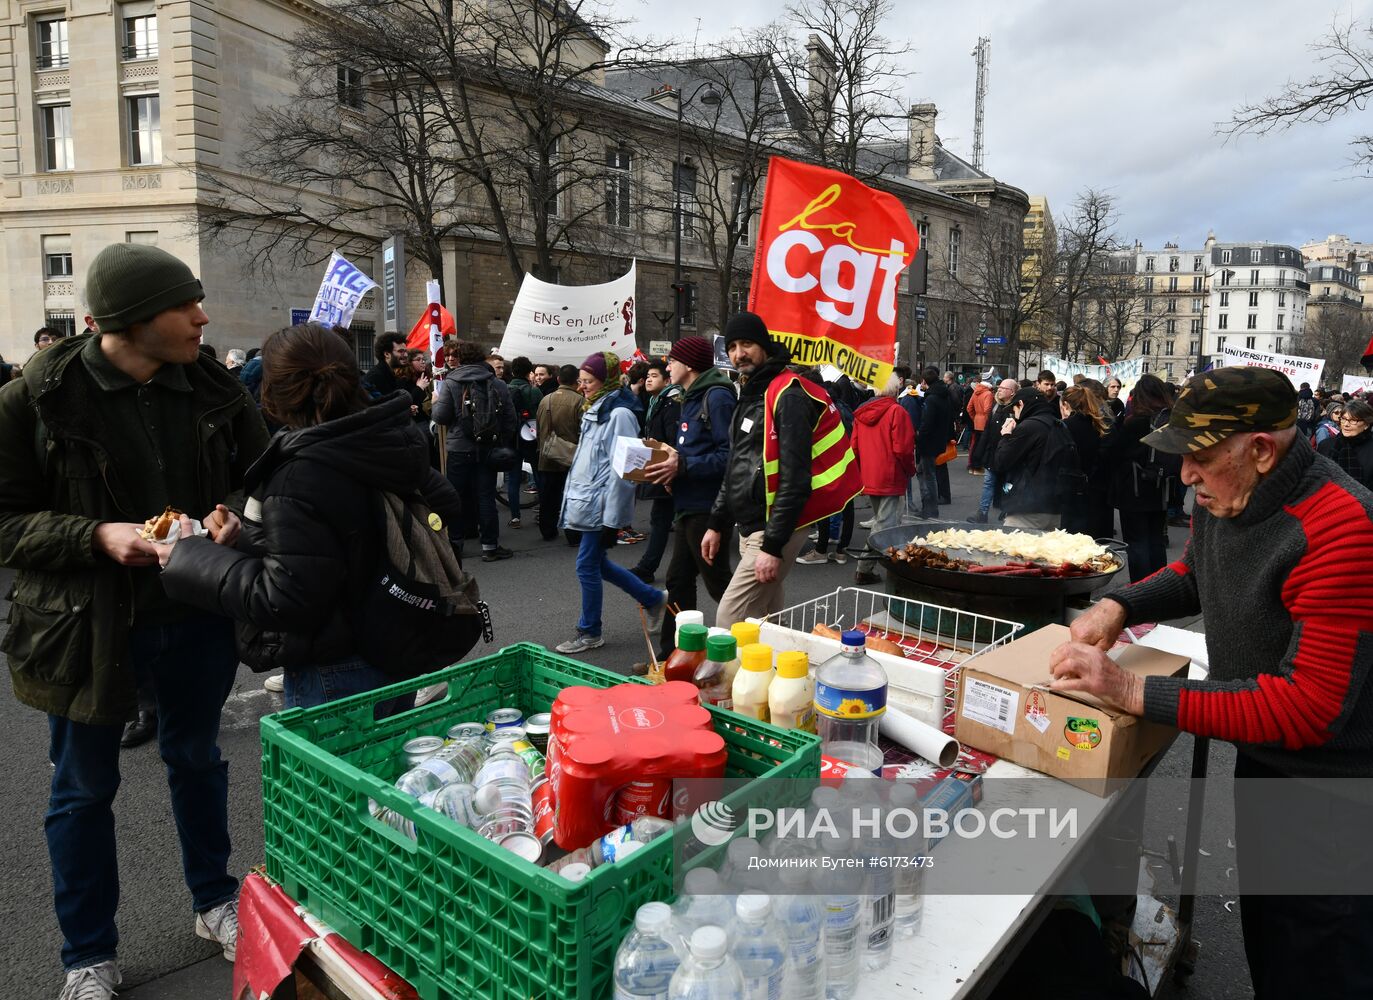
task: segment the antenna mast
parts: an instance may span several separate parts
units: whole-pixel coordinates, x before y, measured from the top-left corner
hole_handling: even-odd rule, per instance
[[[976,48],[971,54],[975,57],[977,66],[976,75],[975,119],[974,128],[973,167],[979,171],[983,170],[984,156],[984,123],[985,101],[989,78],[990,41],[988,37],[979,37]]]

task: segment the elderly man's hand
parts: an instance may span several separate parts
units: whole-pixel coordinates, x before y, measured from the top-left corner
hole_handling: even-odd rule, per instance
[[[1094,606],[1074,620],[1070,626],[1070,634],[1073,642],[1082,643],[1108,651],[1117,640],[1125,624],[1126,614],[1124,606],[1114,600],[1104,599],[1097,602]]]
[[[1070,692],[1082,692],[1093,695],[1112,707],[1137,716],[1143,714],[1143,679],[1121,668],[1100,649],[1082,642],[1068,642],[1056,648],[1050,657],[1051,688],[1055,691]]]

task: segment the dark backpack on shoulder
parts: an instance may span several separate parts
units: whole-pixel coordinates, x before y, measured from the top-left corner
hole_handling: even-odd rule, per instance
[[[493,638],[489,609],[481,600],[475,578],[465,572],[449,540],[448,528],[421,497],[378,492],[376,501],[380,547],[379,559],[356,604],[354,621],[360,656],[371,665],[398,678],[412,678],[456,663],[471,650],[480,637],[490,642]]]
[[[477,446],[480,459],[498,471],[511,471],[519,467],[520,459],[511,442],[502,439],[501,412],[502,398],[492,388],[490,378],[463,382],[458,404],[458,417]]]

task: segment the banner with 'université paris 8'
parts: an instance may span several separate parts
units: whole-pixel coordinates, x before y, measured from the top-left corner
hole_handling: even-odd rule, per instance
[[[831,364],[854,380],[880,388],[892,374],[897,317],[896,295],[900,272],[913,261],[920,238],[900,200],[836,171],[772,156],[768,168],[750,296],[750,309],[765,321],[773,337],[788,347],[795,362],[807,365]]]

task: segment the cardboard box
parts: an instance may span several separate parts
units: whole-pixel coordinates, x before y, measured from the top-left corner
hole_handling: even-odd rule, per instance
[[[667,458],[667,453],[662,444],[652,439],[642,439],[634,437],[622,436],[616,438],[612,453],[611,463],[613,471],[622,478],[636,482],[648,482],[642,470],[645,466],[663,461]]]
[[[1049,691],[1049,657],[1053,650],[1070,638],[1067,626],[1051,625],[988,652],[962,668],[957,703],[955,736],[962,742],[1018,764],[1051,775],[1101,796],[1115,790],[1106,784],[1107,780],[1136,778],[1147,762],[1174,739],[1177,729],[1110,710],[1090,695]],[[1173,676],[1185,673],[1189,662],[1185,657],[1142,646],[1118,647],[1112,655],[1120,666],[1141,676]]]

